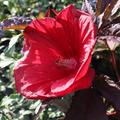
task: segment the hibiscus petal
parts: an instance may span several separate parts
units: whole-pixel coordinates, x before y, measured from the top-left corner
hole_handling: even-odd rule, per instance
[[[17,91],[29,98],[43,99],[53,97],[62,96],[74,91],[90,87],[92,80],[94,76],[94,71],[88,68],[91,60],[91,52],[95,43],[95,31],[93,22],[90,16],[87,14],[75,9],[71,4],[70,6],[63,10],[54,18],[37,19],[32,22],[25,30],[24,34],[25,38],[24,47],[24,57],[18,61],[15,67],[14,72],[16,84]]]
[[[75,9],[73,5],[70,5],[70,6],[61,12],[59,14],[56,19],[62,24],[67,35],[69,39],[68,38],[68,43],[70,43],[73,49],[72,50],[73,53],[76,58],[77,56],[80,66],[79,70],[76,76],[77,76],[77,79],[79,79],[83,77],[86,73],[88,69],[88,67],[90,63],[91,53],[96,41],[95,39],[96,33],[95,26],[93,22],[92,17],[88,14],[81,11]]]

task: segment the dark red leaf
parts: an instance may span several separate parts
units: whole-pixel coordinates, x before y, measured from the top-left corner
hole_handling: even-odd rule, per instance
[[[110,49],[111,50],[115,50],[118,45],[120,45],[120,37],[115,36],[111,36],[107,35],[109,36],[100,36],[99,35],[98,40],[105,40],[107,42],[108,46]]]
[[[120,110],[120,81],[115,83],[114,81],[109,78],[109,77],[105,75],[106,76],[102,75],[98,77],[97,77],[95,81],[94,82],[94,88],[102,94],[108,101],[112,102],[112,103],[117,110]]]
[[[110,5],[109,3],[105,9],[104,13],[103,20],[107,20],[110,16],[112,11],[118,0],[111,0]]]
[[[117,17],[110,22],[110,24],[113,24],[120,23],[120,16]]]
[[[82,90],[75,93],[75,96],[73,96],[73,100],[71,106],[71,107],[68,112],[66,116],[65,120],[108,120],[107,116],[106,115],[105,108],[102,100],[100,96],[99,97],[93,89],[85,89],[87,90]]]
[[[91,4],[88,0],[84,0],[81,10],[82,10],[89,13],[89,15],[90,13],[94,20],[95,18],[95,14],[93,8]]]
[[[120,7],[120,0],[117,0],[117,2],[113,9],[112,10],[111,14],[113,15],[117,12]]]

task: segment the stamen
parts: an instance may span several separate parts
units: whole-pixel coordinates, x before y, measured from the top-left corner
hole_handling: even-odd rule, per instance
[[[64,58],[59,57],[57,61],[56,59],[56,64],[60,67],[65,67],[69,69],[75,69],[77,65],[77,60],[76,62],[75,58],[64,59]]]

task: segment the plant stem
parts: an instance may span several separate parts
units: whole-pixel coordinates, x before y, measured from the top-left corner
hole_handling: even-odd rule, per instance
[[[106,47],[107,46],[110,51],[111,54],[112,64],[114,70],[117,78],[117,81],[120,81],[120,76],[118,72],[116,60],[115,54],[115,50],[111,50],[109,46],[105,40]]]
[[[119,82],[120,78],[117,67],[116,59],[115,55],[115,51],[111,51],[112,64],[116,74],[118,80]]]

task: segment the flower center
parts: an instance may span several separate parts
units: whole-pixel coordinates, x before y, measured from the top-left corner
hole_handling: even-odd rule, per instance
[[[56,64],[60,67],[64,67],[70,69],[75,69],[77,66],[77,60],[76,62],[75,58],[73,58],[65,59],[60,57],[56,60]]]

